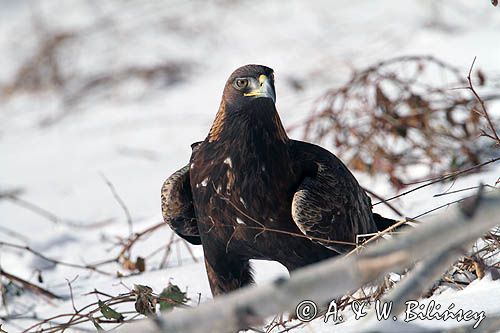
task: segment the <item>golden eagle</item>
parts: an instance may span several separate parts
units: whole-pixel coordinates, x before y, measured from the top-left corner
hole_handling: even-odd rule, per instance
[[[370,233],[391,224],[390,220],[373,213],[370,199],[344,164],[330,152],[318,146],[288,138],[275,107],[276,98],[273,69],[260,65],[246,65],[234,71],[226,83],[218,112],[206,140],[193,144],[190,163],[167,178],[162,188],[162,210],[164,219],[177,234],[191,243],[203,246],[206,268],[213,295],[229,292],[253,282],[249,259],[277,260],[290,271],[320,261],[351,249],[358,234]]]

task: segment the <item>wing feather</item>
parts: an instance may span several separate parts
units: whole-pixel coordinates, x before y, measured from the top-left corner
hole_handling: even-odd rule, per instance
[[[332,243],[331,241],[356,242],[356,235],[373,232],[377,230],[373,219],[370,199],[344,164],[336,157],[325,149],[315,145],[298,141],[291,141],[291,155],[295,162],[298,170],[304,176],[293,197],[291,211],[293,220],[301,231],[308,236],[314,237],[315,241],[335,251],[342,253],[352,248],[352,246]],[[317,238],[322,239],[326,241],[318,241]]]
[[[162,213],[164,220],[176,234],[193,244],[197,245],[201,244],[201,240],[194,209],[190,183],[189,180],[189,165],[186,166],[172,174],[164,183],[161,190],[161,199]]]

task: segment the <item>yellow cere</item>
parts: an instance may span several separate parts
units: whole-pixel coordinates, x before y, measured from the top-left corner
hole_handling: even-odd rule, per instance
[[[261,87],[263,84],[268,78],[266,75],[261,74],[259,77],[259,81],[260,85],[259,88],[256,89],[248,93],[244,93],[244,96],[257,96],[262,94]]]
[[[266,81],[267,77],[267,76],[262,74],[262,75],[259,76],[259,82],[261,85]]]

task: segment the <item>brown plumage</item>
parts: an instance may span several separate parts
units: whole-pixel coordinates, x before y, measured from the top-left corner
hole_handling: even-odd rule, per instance
[[[249,259],[261,259],[278,261],[291,270],[328,258],[352,248],[357,235],[377,231],[376,218],[372,213],[370,199],[343,163],[332,154],[319,146],[289,139],[283,127],[275,106],[274,76],[271,68],[258,65],[247,65],[236,70],[229,78],[225,86],[219,110],[207,137],[203,142],[194,144],[190,163],[167,179],[162,189],[162,207],[164,219],[177,234],[194,244],[202,243],[209,282],[214,295],[231,291],[253,281]]]

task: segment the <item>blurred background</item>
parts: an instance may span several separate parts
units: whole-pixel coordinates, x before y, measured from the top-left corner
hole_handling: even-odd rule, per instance
[[[217,110],[225,80],[235,68],[248,63],[266,64],[275,70],[277,79],[278,109],[285,125],[289,127],[304,119],[313,110],[315,101],[329,90],[345,83],[352,71],[385,59],[408,54],[433,55],[461,69],[464,79],[474,56],[485,73],[498,75],[500,48],[496,42],[500,28],[499,11],[487,1],[409,1],[403,6],[390,1],[329,2],[273,1],[257,4],[247,1],[76,1],[12,1],[2,0],[0,12],[0,88],[0,149],[3,161],[0,174],[0,185],[5,188],[22,187],[26,196],[62,215],[84,220],[106,218],[114,207],[100,175],[104,174],[115,184],[136,218],[158,213],[158,191],[165,177],[188,160],[190,153],[189,144],[204,138]],[[21,227],[22,222],[34,218],[27,212],[0,201],[1,214]],[[289,134],[300,139],[300,129]]]
[[[142,230],[161,221],[159,189],[167,176],[187,163],[191,152],[190,144],[205,138],[218,107],[225,81],[233,69],[248,63],[262,64],[275,69],[278,111],[291,137],[318,142],[335,152],[353,168],[362,185],[383,196],[391,196],[406,187],[405,183],[441,173],[448,169],[477,164],[499,155],[488,150],[484,158],[470,143],[484,126],[479,120],[474,132],[458,134],[467,144],[455,147],[449,143],[459,141],[453,136],[426,156],[443,155],[449,144],[450,158],[413,169],[406,168],[412,161],[397,170],[386,165],[409,149],[403,141],[398,153],[382,152],[383,162],[352,151],[364,143],[335,138],[335,128],[356,127],[363,114],[386,112],[396,104],[410,106],[409,97],[419,96],[418,107],[434,107],[434,100],[421,101],[439,92],[440,101],[469,113],[476,104],[469,91],[450,90],[465,86],[467,74],[475,56],[474,79],[493,116],[500,115],[497,93],[500,89],[500,9],[487,1],[446,0],[376,1],[279,1],[119,0],[0,0],[0,236],[0,240],[27,244],[47,254],[72,262],[95,262],[112,256],[130,233],[125,219],[133,221],[133,231]],[[153,285],[162,285],[170,277],[209,298],[202,264],[193,262],[187,250],[178,248],[179,257],[195,266],[175,264],[181,270],[144,277]],[[22,252],[0,247],[0,266],[31,281],[47,266]],[[335,97],[350,81],[374,100],[355,95],[366,105],[375,105],[372,111],[339,109]],[[450,201],[450,197],[429,200],[429,192],[395,202],[406,217],[416,215],[436,205]],[[48,287],[67,295],[66,278],[73,278],[76,273],[69,268],[50,266]],[[416,74],[426,85],[403,101],[396,101],[395,93],[409,91],[405,84],[396,87],[380,82],[387,77],[409,83]],[[14,297],[9,311],[19,313],[54,313],[58,310],[36,302],[16,302]],[[163,229],[137,249],[150,253],[170,238],[168,229]],[[431,129],[454,127],[463,129],[464,115],[436,126],[429,120]],[[469,182],[476,184],[480,180],[493,185],[498,180],[498,172],[473,176]],[[96,284],[80,278],[76,286],[81,292],[91,290]],[[396,212],[380,204],[375,210],[395,218]],[[358,73],[375,67],[373,82]],[[457,160],[453,153],[470,151],[467,161]],[[114,193],[119,195],[131,216],[126,217]],[[407,138],[405,130],[397,123],[396,136]],[[158,266],[160,256],[147,261],[148,267]],[[197,272],[200,281],[192,281],[184,274]],[[109,288],[117,281],[103,279],[100,285]],[[378,145],[388,147],[397,141],[382,139]],[[387,67],[379,62],[398,58]],[[194,257],[202,257],[201,249],[194,248]],[[385,124],[369,122],[382,130]],[[426,139],[436,143],[432,134]]]

